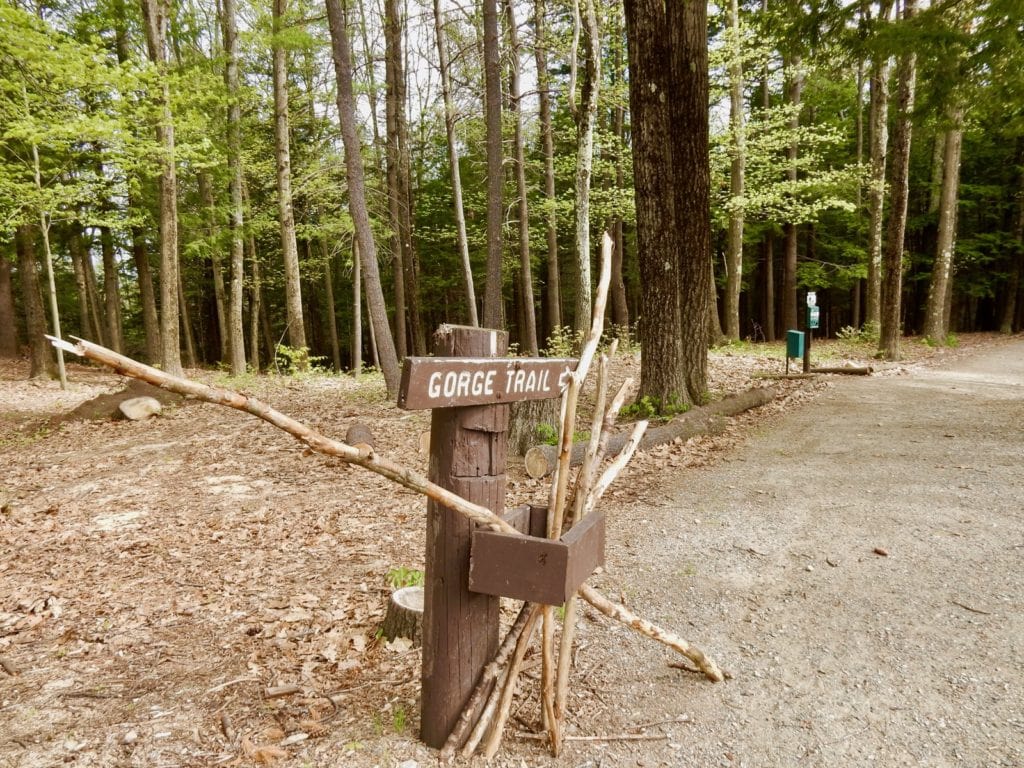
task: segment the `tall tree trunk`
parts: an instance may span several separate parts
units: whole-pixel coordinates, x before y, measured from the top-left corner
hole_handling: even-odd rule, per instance
[[[448,51],[444,27],[444,20],[440,0],[433,1],[436,42],[438,50],[441,87],[444,106],[446,137],[452,185],[453,203],[453,210],[456,226],[457,241],[466,295],[466,312],[470,325],[479,326],[474,285],[466,228],[460,167],[455,132],[456,116],[451,87]]]
[[[178,270],[178,297],[182,336],[184,343],[184,364],[189,368],[197,368],[198,361],[194,336],[189,313],[182,272]]]
[[[1017,314],[1022,279],[1024,271],[1024,162],[1020,162],[1024,157],[1024,139],[1018,141],[1018,149],[1019,185],[1017,195],[1017,203],[1014,228],[1014,237],[1017,242],[1017,253],[1011,255],[1012,261],[1009,280],[1007,281],[1006,294],[1000,326],[1000,333],[1009,334],[1014,331],[1014,320]]]
[[[30,356],[30,379],[50,377],[54,374],[54,362],[49,344],[45,338],[47,327],[43,302],[39,283],[33,229],[30,225],[20,225],[15,232],[15,244],[18,260],[18,269],[21,287],[22,305],[25,316]]]
[[[777,338],[776,325],[775,276],[774,243],[773,232],[768,227],[763,237],[764,269],[764,290],[765,308],[764,312],[766,341],[773,341]],[[762,69],[761,89],[762,93],[762,108],[766,117],[771,107],[770,81],[769,64],[766,59]],[[768,0],[762,0],[761,7],[762,14],[768,16]]]
[[[119,279],[119,272],[116,257],[114,237],[109,226],[100,226],[100,237],[104,279],[104,313],[108,346],[116,352],[123,352],[123,337],[121,311],[121,301]]]
[[[485,108],[487,170],[487,213],[486,218],[487,262],[483,314],[483,326],[490,328],[503,328],[502,286],[503,222],[503,172],[501,82],[497,0],[483,0]]]
[[[235,0],[223,0],[221,20],[225,59],[224,78],[228,97],[227,120],[227,160],[229,175],[230,210],[229,223],[231,232],[230,283],[228,309],[228,333],[229,371],[233,377],[246,373],[246,364],[243,323],[244,261],[244,213],[241,120],[240,90],[238,41]],[[258,371],[258,361],[253,361]]]
[[[574,326],[577,331],[585,332],[590,328],[592,317],[590,231],[590,195],[597,108],[601,76],[600,67],[600,33],[594,0],[583,0],[582,35],[585,59],[579,106],[575,114],[577,130],[577,149],[575,187],[576,197],[576,288]]]
[[[888,55],[882,53],[875,53],[872,60],[869,88],[870,158],[871,167],[868,188],[869,216],[867,282],[865,309],[865,325],[879,328],[881,320],[881,278],[885,187],[888,141],[889,65]],[[883,0],[879,6],[879,22],[887,22],[891,11],[891,0]]]
[[[358,243],[371,322],[389,397],[397,396],[400,373],[397,355],[388,322],[377,262],[376,250],[366,204],[360,141],[358,137],[353,89],[351,56],[345,11],[339,0],[326,0],[337,86],[337,102],[344,146],[349,195],[349,207]]]
[[[622,217],[617,215],[612,218],[610,230],[613,241],[613,246],[609,294],[612,323],[617,327],[617,332],[624,340],[629,338],[630,322],[627,294],[624,278],[624,226]],[[615,139],[614,161],[615,165],[615,188],[620,191],[625,183],[624,154],[626,146],[625,127],[625,105],[620,101],[613,106],[611,131]],[[613,87],[626,81],[625,62],[623,56],[623,19],[616,10],[610,33],[612,40],[612,69],[610,76]]]
[[[545,0],[535,0],[534,7],[535,41],[535,58],[536,62],[540,128],[544,157],[544,192],[547,252],[546,257],[545,311],[547,322],[546,335],[550,336],[554,329],[562,325],[560,284],[554,162],[554,147],[549,88],[550,77],[548,73],[545,24]]]
[[[731,48],[729,65],[731,141],[730,195],[728,242],[726,260],[725,323],[724,336],[730,340],[738,340],[741,335],[739,316],[739,300],[742,282],[744,213],[742,205],[746,154],[745,121],[743,111],[743,78],[741,32],[737,0],[731,0],[730,13]]]
[[[509,81],[509,100],[514,116],[514,139],[515,173],[518,202],[520,277],[520,298],[522,319],[520,343],[523,349],[535,356],[539,353],[531,265],[529,215],[526,178],[523,118],[520,102],[520,48],[512,0],[505,0],[505,7],[508,31],[510,68]]]
[[[889,361],[900,359],[902,279],[904,246],[909,190],[909,168],[912,133],[912,114],[914,106],[916,78],[916,55],[912,52],[905,52],[899,57],[897,95],[898,107],[894,126],[890,215],[886,235],[886,245],[883,260],[883,275],[880,350]],[[904,24],[916,14],[916,0],[904,0]],[[940,299],[940,308],[944,300],[944,292]]]
[[[106,334],[103,320],[102,303],[98,288],[99,282],[95,270],[90,249],[86,249],[83,261],[83,267],[85,272],[90,316],[95,339],[101,344],[106,346]]]
[[[151,364],[159,363],[161,356],[160,323],[147,244],[142,228],[133,226],[131,230],[132,244],[132,256],[136,271],[145,340],[145,360]],[[129,208],[133,207],[134,203],[129,195]]]
[[[86,254],[84,252],[81,232],[77,222],[74,222],[68,234],[68,248],[72,263],[78,295],[79,313],[79,333],[83,338],[99,340],[100,336],[95,323],[95,319],[91,312],[88,279],[88,274],[85,263]]]
[[[361,269],[358,251],[358,241],[353,238],[353,252],[352,256],[353,268],[352,278],[353,284],[353,302],[352,309],[353,313],[352,332],[352,357],[351,366],[354,378],[358,380],[362,369],[362,341],[363,337],[362,316],[362,302]]]
[[[797,311],[797,294],[796,279],[798,248],[798,225],[794,222],[786,222],[784,228],[785,246],[783,264],[782,287],[782,326],[786,329],[794,329],[798,328]],[[800,56],[794,56],[788,61],[787,72],[787,99],[794,111],[789,123],[789,128],[793,135],[791,142],[787,149],[788,166],[787,173],[790,182],[796,182],[798,174],[796,164],[798,149],[798,141],[796,134],[799,127],[799,111],[802,95],[803,79],[800,71],[801,61]]]
[[[936,253],[929,288],[924,335],[939,345],[945,345],[949,330],[946,310],[947,294],[951,292],[952,275],[957,223],[957,204],[961,159],[964,109],[962,105],[956,104],[950,110],[951,125],[945,133],[942,182],[939,204],[939,214]]]
[[[342,370],[339,338],[337,328],[336,309],[334,295],[333,275],[331,254],[325,242],[321,241],[320,245],[322,256],[324,260],[324,287],[328,332],[331,348],[333,368],[338,372]]]
[[[180,376],[182,371],[179,336],[177,226],[177,188],[174,145],[174,125],[171,104],[167,59],[166,37],[169,20],[170,0],[141,0],[149,57],[158,70],[161,90],[158,97],[161,110],[161,118],[156,130],[157,140],[162,148],[160,190],[160,244],[161,250],[160,283],[161,296],[160,309],[161,362],[163,370],[170,374]]]
[[[391,230],[390,240],[394,281],[394,337],[399,360],[407,356],[408,328],[405,271],[405,253],[401,210],[403,202],[400,186],[399,133],[399,114],[404,112],[404,93],[399,96],[396,71],[401,69],[401,27],[395,0],[384,0],[385,22],[385,75],[386,169],[387,199]]]
[[[707,338],[710,261],[708,116],[707,5],[702,3],[665,3],[661,0],[625,0],[630,69],[630,92],[638,245],[641,275],[642,359],[640,393],[666,405],[676,402],[699,402],[707,391]]]
[[[279,223],[285,274],[287,333],[290,347],[297,350],[307,347],[303,314],[300,273],[291,188],[287,55],[282,36],[285,15],[287,11],[287,0],[272,0],[273,26],[272,55],[273,59],[274,127]]]
[[[11,262],[5,254],[0,254],[0,358],[17,358],[19,351],[18,335],[15,321]]]
[[[228,331],[227,304],[221,257],[219,252],[220,244],[220,230],[214,197],[208,174],[200,169],[197,176],[200,199],[206,215],[207,239],[210,245],[210,257],[219,343],[219,358],[222,363],[228,361]]]

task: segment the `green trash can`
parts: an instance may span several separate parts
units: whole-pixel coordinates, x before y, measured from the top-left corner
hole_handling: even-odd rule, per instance
[[[786,349],[787,358],[803,358],[805,346],[805,336],[804,332],[793,330],[788,330],[786,336]]]

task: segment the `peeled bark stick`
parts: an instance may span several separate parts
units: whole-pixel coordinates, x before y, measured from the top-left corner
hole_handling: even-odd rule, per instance
[[[256,399],[233,391],[209,386],[171,375],[84,340],[79,340],[74,344],[47,336],[55,346],[111,367],[120,374],[145,381],[183,395],[250,413],[280,428],[313,450],[365,468],[424,495],[480,524],[493,530],[514,535],[524,535],[487,508],[470,502],[430,481],[423,475],[368,451],[360,451],[342,442],[325,437],[304,424],[279,412]],[[696,653],[706,660],[702,653],[679,638],[658,628],[604,597],[599,591],[585,584],[580,589],[580,595],[606,615],[678,651],[700,665],[688,652]],[[713,676],[704,671],[710,679],[718,681],[723,678]],[[718,669],[708,659],[709,668]]]
[[[488,761],[494,756],[501,743],[506,722],[510,713],[511,705],[517,681],[525,655],[534,631],[537,615],[535,610],[531,615],[529,620],[516,645],[515,653],[509,665],[508,672],[488,739],[484,748],[484,756]]]
[[[580,596],[602,613],[632,628],[638,632],[670,647],[695,663],[708,679],[714,682],[724,681],[724,675],[713,660],[709,658],[699,649],[677,636],[634,614],[623,606],[609,600],[592,587],[584,583],[578,590]]]
[[[488,725],[492,722],[504,683],[508,678],[509,668],[506,667],[500,675],[494,688],[490,692],[479,718],[462,748],[461,754],[463,758],[470,759],[475,752],[487,729]]]
[[[442,761],[449,761],[462,744],[468,730],[476,720],[477,712],[512,652],[530,617],[535,615],[539,607],[531,603],[524,603],[518,615],[506,634],[494,658],[483,670],[481,677],[439,755]]]
[[[571,508],[568,519],[570,525],[582,515],[582,500],[593,481],[597,467],[600,463],[599,452],[604,433],[602,429],[604,422],[605,402],[607,398],[607,376],[609,355],[602,355],[599,360],[596,388],[596,398],[591,425],[591,435],[586,450],[584,458],[568,503]]]
[[[645,420],[636,422],[628,440],[614,460],[605,470],[594,486],[589,492],[583,506],[584,513],[591,511],[606,491],[629,462],[641,443],[648,426],[648,422]]]
[[[648,430],[639,448],[645,449],[681,438],[685,440],[698,435],[719,433],[724,430],[726,423],[723,417],[736,415],[752,408],[761,406],[771,401],[777,394],[773,388],[754,388],[706,406],[698,406],[677,417],[667,424]],[[551,446],[537,446],[528,451],[525,458],[525,466],[528,474],[534,479],[543,477],[552,472],[557,458],[557,450]],[[615,435],[609,439],[607,451],[611,455],[616,455],[629,440],[625,435]],[[570,463],[575,466],[582,463],[587,445],[580,443],[573,446]]]

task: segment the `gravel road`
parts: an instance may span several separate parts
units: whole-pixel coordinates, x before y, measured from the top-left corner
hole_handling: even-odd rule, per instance
[[[560,759],[550,758],[538,744],[511,740],[501,763],[511,766],[1024,766],[1024,342],[1019,339],[944,367],[869,378],[841,377],[813,403],[766,425],[712,469],[685,470],[656,494],[612,513],[608,572],[596,582],[612,595],[622,593],[639,613],[678,630],[718,660],[734,677],[719,686],[668,666],[671,657],[658,645],[603,622],[584,622],[579,664],[584,683],[576,689],[575,733],[615,735],[642,729],[644,740],[572,741]]]

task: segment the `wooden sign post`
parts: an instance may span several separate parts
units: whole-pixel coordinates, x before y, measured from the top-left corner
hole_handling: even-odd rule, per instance
[[[575,359],[506,358],[508,338],[505,331],[445,325],[435,333],[435,358],[406,358],[397,405],[409,409],[432,409],[429,474],[430,480],[500,515],[505,511],[508,403],[518,400],[558,397],[565,374],[575,366]],[[422,655],[421,738],[429,746],[440,749],[452,730],[483,669],[497,651],[499,635],[499,597],[469,591],[470,553],[473,525],[462,516],[432,501],[428,502]]]

